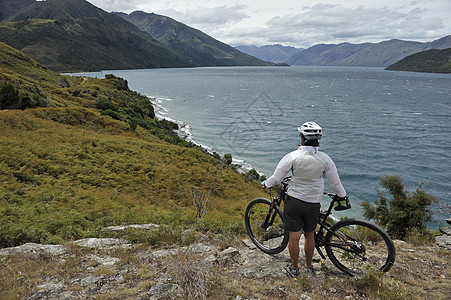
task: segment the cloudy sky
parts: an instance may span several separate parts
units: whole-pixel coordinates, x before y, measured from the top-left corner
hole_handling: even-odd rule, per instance
[[[136,10],[168,16],[187,25],[200,30],[221,41],[234,46],[241,45],[269,45],[278,43],[283,45],[306,48],[321,43],[335,43],[348,42],[352,43],[375,42],[392,39],[397,39],[426,42],[434,40],[451,34],[451,0],[344,0],[340,1],[326,0],[232,0],[228,1],[218,0],[89,0],[87,1],[108,12],[117,11],[129,13]]]

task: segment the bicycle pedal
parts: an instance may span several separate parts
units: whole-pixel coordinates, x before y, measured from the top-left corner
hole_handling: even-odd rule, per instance
[[[326,259],[322,259],[321,261],[321,265],[324,265],[326,263]]]

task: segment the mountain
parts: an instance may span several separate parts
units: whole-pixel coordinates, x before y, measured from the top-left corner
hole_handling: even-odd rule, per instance
[[[400,61],[394,64],[387,67],[386,70],[407,71],[419,72],[442,73],[451,73],[451,48],[441,50],[437,49],[433,49],[425,51],[420,52],[406,57]]]
[[[273,65],[250,55],[243,53],[228,45],[219,41],[204,33],[168,17],[152,13],[147,13],[140,11],[136,11],[129,14],[121,13],[115,13],[135,25],[143,31],[147,33],[154,39],[162,43],[175,52],[179,54],[196,66],[230,66],[234,65],[249,66],[258,66]]]
[[[49,0],[45,1],[23,0],[0,0],[0,41],[20,50],[52,70],[61,72],[86,71],[105,69],[149,68],[166,67],[188,67],[192,64],[143,32],[135,26],[116,15],[108,13],[96,7],[84,0]]]
[[[424,43],[398,40],[395,39],[378,43],[349,44],[351,43],[333,44],[324,44],[316,45],[293,55],[287,62],[288,64],[295,65],[340,66],[356,66],[379,67],[385,67],[395,63],[407,56],[412,54],[431,49],[443,49],[451,47],[451,35],[431,42]]]
[[[297,48],[289,46],[283,46],[279,44],[273,45],[267,45],[260,47],[254,45],[250,46],[235,46],[236,49],[240,51],[256,57],[265,61],[277,63],[286,63],[290,57],[299,52],[303,50],[302,48]]]

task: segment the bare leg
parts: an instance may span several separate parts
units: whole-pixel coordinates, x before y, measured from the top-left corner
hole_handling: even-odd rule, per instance
[[[305,263],[306,267],[311,267],[312,265],[312,260],[314,252],[315,246],[315,244],[314,231],[308,233],[304,233],[305,241],[304,245],[305,259]]]
[[[290,230],[289,235],[289,241],[288,248],[290,256],[291,262],[292,260],[292,265],[294,269],[298,269],[299,253],[299,243],[302,232],[301,231],[295,232],[291,232]]]

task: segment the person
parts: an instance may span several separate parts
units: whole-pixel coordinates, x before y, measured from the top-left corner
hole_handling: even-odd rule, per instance
[[[278,164],[273,174],[266,180],[262,182],[262,187],[269,188],[281,182],[291,170],[292,176],[285,201],[284,214],[285,230],[289,230],[289,240],[288,247],[291,263],[285,269],[291,276],[297,276],[300,274],[298,265],[299,257],[299,242],[303,231],[305,242],[304,246],[305,260],[305,271],[308,276],[315,274],[312,264],[312,260],[315,247],[314,231],[316,227],[320,211],[320,201],[322,197],[324,189],[324,184],[323,173],[327,176],[328,182],[339,197],[346,198],[346,192],[341,183],[335,164],[328,155],[318,150],[319,144],[319,140],[322,136],[322,128],[314,122],[304,122],[298,129],[301,139],[301,144],[298,149],[284,156]]]

